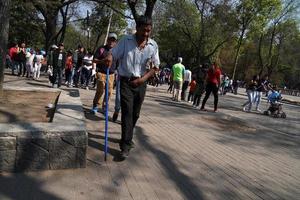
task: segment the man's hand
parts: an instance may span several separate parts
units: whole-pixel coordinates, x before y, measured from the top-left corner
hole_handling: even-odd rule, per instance
[[[105,66],[107,66],[109,69],[112,65],[113,59],[111,52],[110,54],[108,54],[104,60]]]
[[[134,86],[132,87],[137,87],[141,85],[145,82],[144,78],[138,78],[130,82],[130,85]]]
[[[109,53],[106,57],[100,60],[96,59],[93,60],[93,63],[96,64],[100,64],[104,65],[103,64],[109,68],[112,66],[113,59],[112,54]]]

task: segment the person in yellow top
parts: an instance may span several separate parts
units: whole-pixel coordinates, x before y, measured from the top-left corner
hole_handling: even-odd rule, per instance
[[[178,61],[177,63],[173,65],[172,70],[173,86],[174,86],[173,95],[173,100],[176,101],[180,101],[179,96],[179,95],[181,92],[182,84],[184,79],[184,75],[185,67],[182,63],[182,57],[178,57]]]

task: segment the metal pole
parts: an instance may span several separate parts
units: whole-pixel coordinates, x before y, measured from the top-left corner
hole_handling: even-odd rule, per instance
[[[105,156],[104,160],[106,161],[107,160],[108,146],[108,106],[109,108],[108,103],[108,94],[109,86],[108,88],[109,84],[109,68],[107,68],[106,75],[106,80],[105,97],[106,104],[105,107]]]
[[[104,44],[105,46],[108,38],[109,31],[110,33],[111,22],[113,14],[113,10],[111,10],[109,21],[107,29],[106,36],[104,42]]]
[[[106,103],[105,108],[106,112],[105,110],[105,161],[107,161],[108,145],[108,101],[109,79],[109,68],[107,68],[106,75],[106,81],[105,98]],[[111,10],[109,21],[109,23],[107,29],[106,37],[105,38],[104,45],[106,45],[106,43],[110,29],[112,16],[113,15],[113,11]]]

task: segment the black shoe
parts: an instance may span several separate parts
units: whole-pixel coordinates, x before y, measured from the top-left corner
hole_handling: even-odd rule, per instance
[[[121,152],[120,156],[121,156],[122,159],[124,159],[128,158],[129,154],[129,148],[124,148]]]
[[[118,114],[118,112],[114,112],[112,119],[113,122],[117,122],[116,121],[118,117],[119,112]]]
[[[131,149],[135,148],[135,143],[132,141],[131,140],[129,148]]]

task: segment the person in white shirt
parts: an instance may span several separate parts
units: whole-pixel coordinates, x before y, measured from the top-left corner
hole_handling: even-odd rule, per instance
[[[83,60],[82,77],[82,81],[83,85],[87,90],[89,89],[89,85],[91,78],[93,66],[93,55],[90,50],[87,50],[87,54],[84,56]]]
[[[186,97],[186,92],[189,85],[191,81],[191,78],[192,74],[190,70],[189,69],[185,69],[184,74],[184,81],[182,87],[181,96],[181,100],[185,101]]]
[[[35,56],[35,60],[33,74],[33,79],[39,79],[40,75],[41,65],[42,67],[42,62],[44,58],[40,51],[38,49],[37,51],[37,55]]]
[[[33,62],[35,55],[33,49],[32,49],[26,53],[26,72],[27,72],[26,76],[27,78],[31,77],[31,75],[33,71]]]

